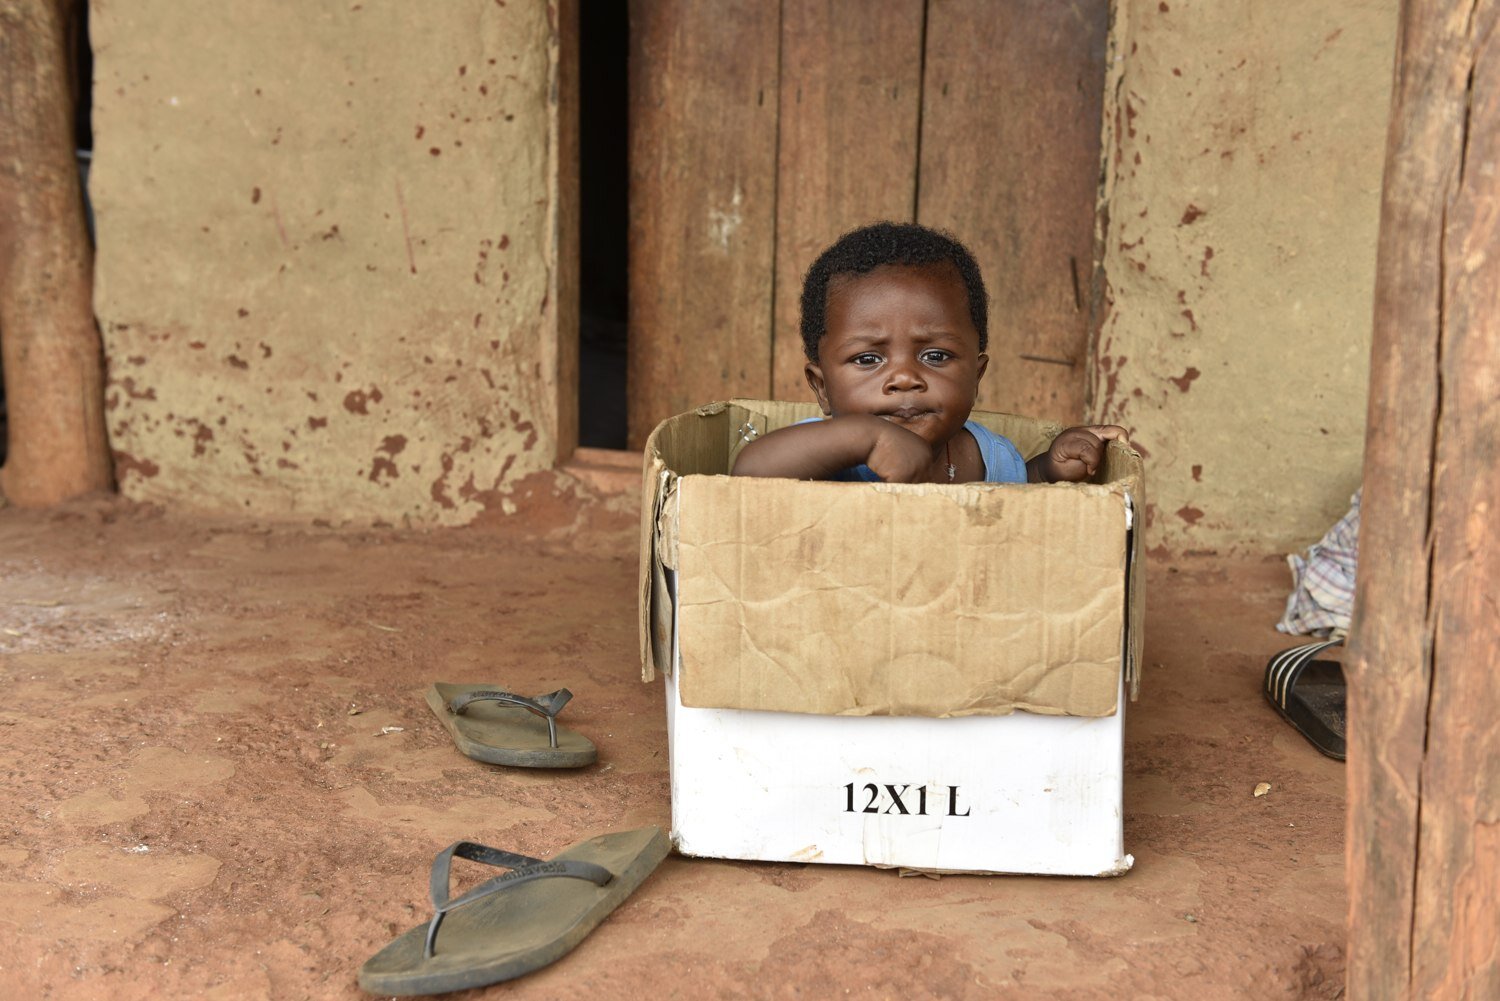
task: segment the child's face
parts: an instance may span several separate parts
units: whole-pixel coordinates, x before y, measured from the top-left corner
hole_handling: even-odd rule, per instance
[[[927,266],[885,265],[864,275],[843,276],[830,284],[826,311],[827,329],[819,345],[819,361],[807,364],[805,374],[825,415],[874,414],[907,428],[936,446],[947,442],[961,430],[973,407],[988,358],[979,351],[979,338],[969,313],[966,289],[956,269],[947,263]]]

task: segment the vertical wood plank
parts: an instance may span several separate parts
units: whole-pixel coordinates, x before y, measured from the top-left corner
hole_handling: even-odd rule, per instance
[[[1500,313],[1500,184],[1493,168],[1500,158],[1500,60],[1483,46],[1500,24],[1500,6],[1490,0],[1407,0],[1402,7],[1382,207],[1357,597],[1348,657],[1350,750],[1347,861],[1349,888],[1349,989],[1350,997],[1435,999],[1500,997],[1500,731],[1500,621],[1493,596],[1500,590],[1500,548],[1493,543],[1500,469]]]
[[[736,395],[765,396],[770,390],[778,55],[780,36],[779,5],[759,0],[631,0],[630,116],[631,204],[629,342],[629,442],[638,449],[659,420],[705,402]]]
[[[1094,219],[1099,177],[1108,0],[929,0],[918,198],[918,222],[950,230],[974,250],[991,293],[989,367],[979,406],[1073,422],[1084,419],[1089,314],[1088,291],[1092,273]]]
[[[800,336],[800,294],[803,275],[818,253],[849,229],[878,220],[910,221],[914,214],[921,79],[923,0],[784,0],[782,7],[782,61],[776,240],[773,399],[803,400],[811,398],[803,373],[805,357]]]

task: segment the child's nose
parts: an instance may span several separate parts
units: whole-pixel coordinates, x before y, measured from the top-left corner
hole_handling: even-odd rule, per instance
[[[895,361],[889,368],[885,387],[887,392],[919,390],[925,388],[925,381],[923,377],[920,364],[913,359]]]

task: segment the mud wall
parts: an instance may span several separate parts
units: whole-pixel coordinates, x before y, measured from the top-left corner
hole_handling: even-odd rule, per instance
[[[1126,425],[1148,458],[1150,544],[1166,551],[1272,552],[1306,546],[1343,512],[1360,479],[1380,188],[1396,24],[1396,0],[1342,0],[1233,4],[1202,0],[1120,0],[1116,11],[1106,128],[1105,317],[1095,349],[1091,409],[1096,418]]]
[[[90,186],[98,224],[96,303],[109,359],[108,424],[122,490],[131,497],[211,510],[360,522],[462,523],[508,506],[521,482],[554,463],[558,441],[556,33],[546,4],[470,0],[425,6],[268,0],[254,5],[186,5],[167,0],[94,0],[96,158]],[[1359,479],[1380,176],[1397,0],[1333,0],[1320,4],[1117,0],[1105,127],[1104,313],[1091,366],[1091,413],[1127,425],[1150,460],[1152,544],[1167,550],[1273,551],[1307,544],[1341,512]]]
[[[205,509],[359,522],[461,523],[509,503],[507,496],[522,478],[553,465],[556,439],[555,151],[555,37],[547,4],[466,0],[429,4],[266,0],[253,4],[187,4],[174,0],[93,0],[96,156],[90,187],[98,226],[96,305],[108,356],[107,420],[122,492],[131,497]]]

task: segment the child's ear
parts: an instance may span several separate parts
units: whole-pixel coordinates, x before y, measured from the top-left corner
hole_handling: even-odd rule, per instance
[[[815,396],[820,407],[825,415],[831,415],[831,406],[826,391],[825,381],[820,366],[814,362],[808,362],[805,366],[804,373],[807,381]]]
[[[978,355],[977,361],[976,384],[983,379],[986,372],[989,359],[987,354],[982,353]]]

